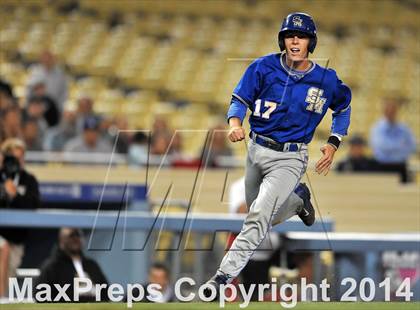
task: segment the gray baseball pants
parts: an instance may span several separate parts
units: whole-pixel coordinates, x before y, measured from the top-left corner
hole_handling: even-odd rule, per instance
[[[293,192],[306,170],[308,159],[307,145],[303,145],[298,152],[280,152],[261,146],[250,139],[248,146],[245,181],[246,202],[249,210],[241,231],[224,257],[217,272],[225,274],[231,279],[237,277],[255,251],[259,246],[272,226],[280,223],[297,214],[301,209],[304,201]]]

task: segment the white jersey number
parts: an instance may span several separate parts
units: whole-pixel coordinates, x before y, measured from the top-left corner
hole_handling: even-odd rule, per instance
[[[261,117],[265,119],[269,119],[270,115],[276,108],[277,107],[277,103],[268,101],[264,101],[264,107],[268,108],[266,111],[261,114],[260,109],[261,111],[261,104],[262,100],[261,99],[257,99],[255,103],[255,109],[253,115],[257,117]]]

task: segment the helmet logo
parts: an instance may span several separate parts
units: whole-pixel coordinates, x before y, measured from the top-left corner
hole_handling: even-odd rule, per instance
[[[292,21],[294,26],[297,27],[303,27],[303,20],[299,17],[301,16],[293,16],[293,17]]]

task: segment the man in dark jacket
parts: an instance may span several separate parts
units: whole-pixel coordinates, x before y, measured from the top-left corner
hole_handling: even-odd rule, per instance
[[[40,197],[37,179],[24,169],[24,164],[25,144],[19,139],[12,138],[6,140],[1,146],[0,163],[1,163],[0,176],[0,208],[27,209],[33,209],[40,207]],[[8,278],[14,276],[16,270],[21,263],[24,252],[24,244],[27,234],[27,229],[23,228],[18,228],[0,227],[0,297],[7,296],[7,288]]]
[[[46,261],[41,269],[41,273],[36,282],[35,287],[40,284],[48,284],[51,288],[51,296],[52,302],[59,292],[53,285],[56,284],[62,287],[66,284],[70,285],[66,292],[71,301],[75,301],[74,296],[74,278],[87,279],[92,281],[93,287],[97,284],[106,284],[108,287],[108,282],[99,265],[93,260],[83,255],[82,250],[82,234],[80,230],[71,228],[62,228],[59,233],[58,248],[55,249],[50,257]],[[93,291],[88,293],[79,295],[79,301],[84,302],[90,302],[96,300],[94,288]],[[106,289],[101,290],[101,301],[107,301]],[[60,303],[65,300],[59,300]]]
[[[366,142],[363,137],[358,135],[355,135],[349,139],[349,147],[348,156],[342,161],[337,164],[337,171],[342,172],[374,172],[378,170],[378,164],[373,158],[366,156]]]

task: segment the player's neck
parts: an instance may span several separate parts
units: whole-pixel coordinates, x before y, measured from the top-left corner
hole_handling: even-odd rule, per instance
[[[311,67],[311,63],[309,59],[307,58],[306,58],[301,61],[294,61],[288,57],[287,58],[287,53],[285,58],[286,60],[286,64],[290,69],[298,71],[306,71]]]

